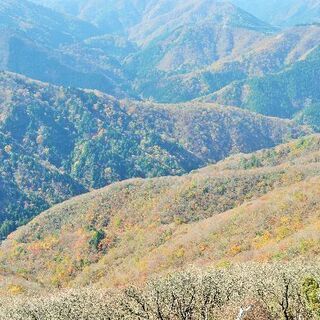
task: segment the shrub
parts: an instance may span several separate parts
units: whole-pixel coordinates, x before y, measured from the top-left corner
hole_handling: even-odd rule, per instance
[[[288,320],[303,319],[314,320],[319,319],[319,289],[320,269],[317,265],[313,266],[295,263],[294,265],[284,264],[257,264],[236,266],[228,269],[217,269],[203,270],[193,269],[172,273],[149,281],[144,287],[130,286],[119,292],[114,292],[92,288],[65,291],[31,298],[27,296],[0,299],[0,320],[27,320],[31,319],[52,320],[140,320],[144,319],[155,320],[236,320]]]

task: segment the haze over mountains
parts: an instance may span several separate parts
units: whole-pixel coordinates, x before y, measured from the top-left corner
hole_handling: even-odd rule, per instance
[[[132,281],[142,283],[149,277],[193,264],[223,267],[247,261],[266,262],[313,258],[319,252],[318,221],[320,125],[320,2],[316,0],[257,1],[253,0],[218,1],[206,0],[3,0],[0,4],[0,236],[0,293],[41,291],[49,289],[90,285],[121,287]]]
[[[274,0],[265,1],[253,0],[231,0],[234,4],[240,7],[263,20],[275,25],[290,26],[297,24],[306,24],[310,23],[319,22],[320,16],[320,1],[316,0],[284,0],[280,1]]]
[[[253,77],[247,80],[233,83],[217,92],[212,95],[208,100],[217,101],[222,101],[225,103],[236,105],[247,108],[253,111],[263,114],[287,118],[291,118],[298,115],[298,116],[310,111],[314,112],[314,116],[310,113],[312,120],[311,124],[318,126],[316,112],[319,101],[318,89],[319,77],[319,58],[320,48],[316,47],[306,57],[278,73],[267,75],[260,77]],[[244,91],[248,93],[244,95]]]
[[[284,31],[255,17],[228,2],[214,1],[176,1],[173,6],[172,1],[77,1],[77,5],[68,1],[36,2],[68,14],[68,16],[32,4],[23,0],[17,5],[12,1],[8,1],[0,8],[10,22],[3,25],[5,31],[1,40],[2,69],[24,74],[30,77],[60,85],[97,89],[121,98],[125,97],[153,99],[159,102],[175,102],[186,101],[213,93],[237,80],[242,80],[252,76],[278,72],[302,58],[319,45],[318,26],[295,27]],[[23,8],[24,13],[17,18],[14,9]],[[37,59],[36,65],[24,57],[31,55]],[[288,3],[286,6],[297,8],[300,4]],[[100,19],[104,23],[108,22],[110,26],[99,23]],[[249,7],[259,7],[253,4]],[[315,22],[310,18],[310,23]]]
[[[32,0],[36,3],[47,6],[61,12],[77,16],[82,19],[89,21],[99,26],[108,26],[113,30],[122,31],[142,20],[141,16],[146,12],[161,10],[161,8],[168,8],[169,1],[165,0],[160,1],[146,0],[137,1],[131,0],[121,1],[99,0],[76,0],[72,1],[52,0]],[[252,0],[231,0],[230,2],[262,20],[275,25],[282,25],[291,26],[296,24],[319,22],[320,14],[319,8],[320,4],[319,0],[284,0],[280,2],[275,0],[266,1]],[[208,3],[219,2],[217,1],[208,1]],[[176,5],[170,7],[178,7],[178,0]],[[183,2],[187,6],[189,1]]]

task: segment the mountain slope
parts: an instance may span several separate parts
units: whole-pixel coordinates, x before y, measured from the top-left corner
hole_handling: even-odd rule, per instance
[[[155,1],[151,0],[147,1],[121,0],[123,1],[97,0],[33,0],[33,2],[44,5],[59,11],[83,18],[100,26],[104,26],[106,30],[112,30],[111,22],[121,31],[126,30],[125,25],[131,26],[142,20],[144,12],[152,12],[156,10],[168,11],[171,7],[169,1]],[[276,0],[263,1],[257,0],[231,0],[230,2],[262,20],[274,25],[289,26],[319,22],[320,16],[320,4],[319,0],[283,0],[280,2]],[[191,1],[185,1],[187,5]],[[110,24],[107,22],[109,17]],[[99,7],[103,9],[99,11]]]
[[[89,61],[72,53],[68,48],[90,37],[100,35],[98,29],[92,25],[81,20],[60,14],[51,10],[34,4],[28,1],[4,0],[0,6],[0,28],[1,32],[0,43],[0,65],[1,69],[23,74],[36,79],[60,85],[93,88],[110,92],[114,94],[123,95],[121,87],[125,83],[121,73],[119,63],[116,59],[108,59],[108,52],[104,52],[104,68],[109,68],[105,72],[96,66],[93,58]]]
[[[197,2],[193,1],[179,1],[173,6],[164,1],[162,1],[145,14],[141,23],[132,28],[132,34],[130,38],[140,44],[141,48],[134,54],[126,59],[126,70],[134,83],[134,89],[144,97],[155,97],[158,101],[165,102],[170,101],[176,102],[177,100],[170,100],[165,93],[161,99],[162,87],[170,83],[170,77],[199,69],[209,65],[221,59],[236,55],[249,48],[256,42],[264,38],[275,29],[229,3],[206,1]],[[174,97],[176,92],[171,92],[169,97]],[[159,88],[160,94],[157,94]]]
[[[117,75],[119,67],[115,64],[109,63],[104,65],[109,67],[112,65],[112,72],[104,73],[99,70],[91,70],[89,69],[92,64],[85,64],[80,58],[80,63],[76,60],[75,56],[69,56],[64,53],[50,50],[38,46],[34,43],[14,35],[8,35],[4,40],[5,42],[1,45],[6,48],[3,51],[4,55],[2,59],[2,69],[22,74],[43,81],[50,82],[54,84],[68,86],[97,89],[110,92],[116,95],[123,95],[121,88],[122,84],[118,85],[117,81],[122,81],[121,75]]]
[[[80,0],[76,1],[72,0],[65,1],[57,0],[33,0],[33,2],[49,7],[61,12],[76,16],[97,26],[105,33],[123,35],[127,35],[144,43],[148,42],[158,36],[165,29],[172,30],[184,24],[198,24],[203,18],[216,17],[219,10],[219,23],[223,20],[226,22],[225,12],[221,12],[218,8],[228,6],[230,11],[231,5],[218,1],[213,1],[203,0],[199,1],[189,0],[186,1],[178,0],[173,4],[170,0],[119,0]],[[259,28],[262,30],[270,30],[270,26],[262,22],[250,15],[242,11],[238,16],[232,16],[235,18],[233,22],[242,25],[245,23],[247,27]],[[235,11],[234,7],[231,11]],[[212,19],[218,21],[214,18]]]
[[[9,16],[9,20],[3,19],[3,25],[7,27],[13,25],[15,32],[5,30],[0,40],[1,46],[0,63],[3,69],[24,74],[30,77],[60,85],[96,89],[106,92],[118,97],[136,97],[154,99],[159,102],[174,102],[189,101],[219,90],[235,81],[244,80],[250,77],[279,72],[306,55],[319,44],[319,26],[315,25],[295,27],[281,32],[228,2],[201,0],[175,1],[174,6],[170,0],[140,2],[131,0],[115,1],[104,0],[78,2],[79,6],[67,1],[65,10],[61,8],[63,3],[40,1],[43,5],[54,6],[94,23],[99,27],[95,27],[87,22],[89,32],[84,36],[82,30],[87,23],[76,18],[71,18],[28,2],[23,2],[16,6],[14,0],[8,1],[7,5],[2,7],[3,16]],[[230,101],[224,96],[219,100],[221,104],[240,105],[236,99]],[[15,7],[22,12],[23,24],[19,24]],[[42,29],[34,20],[42,21],[46,27]],[[51,48],[54,44],[51,38],[58,41],[55,45],[64,43],[58,47]],[[101,29],[112,34],[101,36]],[[247,93],[239,89],[233,89],[244,94],[244,100]],[[103,26],[97,21],[105,22],[111,26]],[[37,18],[42,11],[45,18]],[[28,23],[33,27],[22,27]],[[69,12],[70,8],[76,12]]]
[[[279,72],[306,55],[319,44],[319,25],[302,26],[282,31],[275,28],[228,2],[204,0],[173,1],[165,0],[158,1],[112,0],[61,1],[39,0],[38,4],[45,5],[70,15],[64,15],[26,1],[17,3],[13,0],[6,0],[0,9],[3,17],[2,24],[3,33],[0,39],[0,65],[3,69],[23,74],[36,79],[60,85],[94,89],[100,90],[121,98],[126,97],[153,99],[159,102],[174,102],[189,101],[219,90],[235,81],[245,80],[249,77],[258,76]],[[274,3],[268,2],[271,8],[290,8],[289,14],[300,11],[303,5],[297,0],[283,2],[278,6]],[[223,96],[219,104],[240,105],[237,100],[229,100]],[[317,1],[307,2],[304,6],[317,13]],[[249,7],[262,8],[266,13],[268,4],[247,3]],[[239,89],[232,89],[242,93],[246,99],[246,93]]]
[[[88,189],[102,187],[113,182],[134,177],[150,177],[182,174],[224,158],[234,152],[249,152],[280,143],[289,136],[295,137],[305,134],[306,130],[290,122],[254,115],[238,109],[207,104],[163,105],[125,101],[121,103],[112,97],[99,92],[87,91],[53,86],[10,73],[0,73],[0,132],[2,136],[1,148],[3,161],[0,166],[3,175],[8,194],[1,198],[2,213],[0,223],[3,229],[1,237],[5,236],[14,228],[52,204],[83,192]],[[17,194],[25,195],[13,206]],[[30,180],[30,185],[25,181]]]
[[[261,21],[253,16],[227,2],[203,0],[199,1],[189,0],[186,1],[178,0],[173,5],[171,1],[167,0],[150,2],[147,6],[141,22],[132,28],[130,37],[145,45],[149,44],[157,38],[164,34],[173,32],[187,26],[198,25],[212,25],[230,26],[254,30],[261,32],[273,32],[275,29],[266,23]]]
[[[212,101],[228,103],[267,115],[290,118],[302,113],[309,108],[317,109],[316,106],[319,102],[319,61],[320,47],[315,47],[307,56],[281,72],[274,74],[253,78],[243,81],[234,83],[228,86],[208,97],[205,101]],[[313,121],[317,119],[317,114],[314,113]]]
[[[0,26],[1,30],[5,30],[17,33],[20,35],[30,39],[36,40],[39,44],[52,47],[56,47],[60,44],[73,42],[79,40],[95,35],[97,30],[93,25],[71,17],[67,17],[43,7],[35,5],[33,3],[26,0],[2,0],[0,7]]]
[[[70,15],[76,16],[97,26],[104,33],[120,35],[124,35],[128,34],[128,29],[139,22],[141,19],[147,4],[156,2],[152,0],[145,1],[147,0],[70,0],[66,1],[62,0],[32,0],[36,3]]]
[[[148,77],[144,80],[139,79],[144,95],[164,102],[175,101],[177,102],[195,99],[221,89],[234,81],[241,80],[256,76],[261,76],[279,72],[305,57],[320,44],[320,27],[316,25],[311,26],[303,26],[292,28],[276,34],[266,36],[241,50],[241,53],[232,54],[206,66],[189,73],[159,73],[157,77],[152,78]],[[222,98],[219,102],[224,103]]]
[[[320,168],[319,164],[320,136],[311,136],[276,148],[249,155],[240,155],[182,177],[174,177],[125,181],[71,200],[50,209],[11,235],[1,246],[1,260],[2,268],[20,276],[37,281],[46,286],[71,284],[77,286],[98,282],[110,285],[122,285],[134,280],[143,280],[153,274],[185,266],[191,263],[225,265],[238,261],[258,260],[265,261],[313,256],[319,249],[318,222],[319,208],[318,204]]]
[[[318,22],[320,21],[320,1],[316,0],[283,0],[280,2],[276,0],[263,1],[255,0],[232,0],[233,3],[263,20],[273,24],[279,25],[290,26],[298,24],[302,24]]]
[[[58,170],[47,163],[41,161],[31,153],[29,153],[21,146],[16,144],[12,138],[5,136],[1,133],[0,136],[0,157],[1,163],[0,174],[0,210],[1,214],[0,223],[0,238],[4,237],[19,226],[26,223],[33,217],[41,211],[48,208],[54,204],[58,203],[71,197],[85,192],[87,190],[68,175]]]
[[[175,86],[174,77],[178,75],[205,67],[216,61],[227,57],[236,56],[252,47],[256,42],[266,38],[268,34],[273,33],[276,29],[234,6],[226,2],[203,0],[199,2],[193,0],[172,2],[167,0],[157,1],[152,0],[143,2],[127,0],[119,1],[102,1],[86,1],[79,4],[77,16],[94,22],[100,26],[97,20],[101,16],[102,23],[112,24],[113,27],[104,26],[103,30],[108,33],[121,35],[136,44],[135,50],[127,51],[125,56],[112,63],[110,59],[111,50],[100,47],[98,52],[97,47],[88,40],[85,49],[80,45],[71,46],[71,50],[65,45],[66,52],[72,57],[76,56],[81,59],[70,60],[77,65],[88,65],[89,71],[93,69],[103,75],[110,75],[109,80],[113,80],[122,86],[127,93],[147,98],[151,97],[160,102],[175,102],[179,100],[170,98],[175,96],[175,90],[164,95],[161,86],[171,85]],[[100,89],[106,92],[111,92],[101,86],[102,79],[98,79],[99,88],[94,82],[90,87]],[[39,1],[44,5],[54,6],[52,2]],[[117,74],[124,75],[117,78]],[[60,4],[56,3],[60,9]]]

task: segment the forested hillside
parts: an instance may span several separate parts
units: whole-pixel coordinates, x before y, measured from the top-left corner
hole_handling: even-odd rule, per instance
[[[104,34],[95,26],[82,20],[61,14],[51,10],[34,4],[26,0],[3,0],[0,5],[0,28],[1,32],[0,43],[0,69],[20,73],[35,79],[49,82],[60,85],[98,89],[119,95],[125,95],[121,86],[127,86],[120,70],[120,62],[109,53],[118,46],[116,38],[108,41],[113,46],[102,51],[94,46],[90,53],[84,55],[79,51],[74,55],[72,49],[75,44],[83,50],[87,50],[81,41],[92,37],[97,37]]]
[[[0,5],[0,320],[13,320],[320,320],[320,269],[318,256],[320,252],[320,135],[320,0],[314,0],[221,0],[1,0]]]
[[[114,184],[106,188],[78,197],[54,207],[40,215],[27,225],[11,235],[1,246],[1,260],[2,270],[15,275],[14,285],[21,285],[19,278],[29,279],[47,287],[72,285],[77,287],[98,282],[104,286],[121,286],[132,281],[143,281],[151,276],[193,264],[200,265],[230,266],[235,263],[253,261],[263,262],[292,260],[303,257],[311,260],[319,250],[318,222],[319,208],[317,200],[319,196],[319,136],[310,136],[275,148],[248,155],[238,155],[214,165],[181,177],[173,177],[149,179],[135,179]]]
[[[254,116],[248,112],[226,107],[196,103],[174,106],[128,101],[119,102],[110,96],[97,92],[63,88],[37,82],[11,73],[1,73],[0,78],[0,97],[1,166],[3,190],[2,194],[1,237],[5,236],[12,230],[51,205],[93,188],[103,187],[113,182],[134,177],[150,177],[182,174],[216,161],[236,152],[248,152],[275,145],[286,139],[304,134],[305,130],[288,121]]]
[[[294,27],[276,34],[264,35],[261,39],[257,39],[251,45],[246,44],[245,48],[241,48],[240,52],[231,53],[229,56],[224,56],[214,62],[210,63],[205,67],[196,69],[191,72],[177,72],[175,68],[173,72],[165,72],[158,70],[153,77],[146,77],[142,80],[138,77],[137,83],[143,92],[148,97],[152,97],[158,101],[167,102],[173,101],[180,102],[199,98],[204,101],[210,101],[211,96],[222,104],[225,103],[232,105],[241,106],[247,104],[247,95],[246,91],[237,90],[232,88],[239,86],[237,82],[255,77],[261,77],[265,75],[276,74],[293,66],[308,55],[320,45],[320,27],[316,25]],[[282,88],[270,85],[269,90],[274,92],[273,95],[282,95]],[[235,93],[229,96],[223,93],[233,90],[238,94],[237,99],[232,97]],[[310,62],[310,68],[316,68],[316,59]],[[261,103],[267,105],[271,101],[261,101]],[[219,100],[220,92],[212,93],[223,89]],[[260,100],[257,99],[256,104],[260,104]],[[271,95],[269,91],[265,95]],[[300,95],[306,95],[302,91]],[[312,84],[316,86],[317,82]]]
[[[223,102],[229,104],[236,105],[262,114],[275,116],[285,118],[290,118],[297,117],[300,121],[314,126],[315,129],[319,129],[317,106],[319,102],[319,57],[320,49],[317,47],[309,53],[306,57],[279,73],[258,77],[253,77],[248,80],[236,82],[205,98],[203,100],[208,101]]]

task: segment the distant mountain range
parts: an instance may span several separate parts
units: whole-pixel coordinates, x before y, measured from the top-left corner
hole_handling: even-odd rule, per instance
[[[32,78],[60,85],[87,88],[97,89],[121,96],[125,95],[121,88],[126,85],[126,80],[122,74],[120,61],[123,57],[125,51],[127,56],[133,50],[134,45],[116,37],[105,35],[95,26],[78,18],[64,15],[47,8],[36,5],[28,1],[6,0],[0,4],[0,15],[1,19],[0,26],[1,33],[0,40],[0,69],[23,74]]]
[[[316,129],[319,129],[319,123],[317,111],[320,99],[319,93],[320,67],[320,47],[317,47],[306,57],[302,59],[278,73],[267,75],[260,77],[254,77],[247,80],[236,82],[223,89],[209,97],[206,101],[212,101],[228,103],[240,106],[259,113],[286,118],[292,118],[313,110],[315,111],[314,115],[310,118],[311,124],[314,124]]]
[[[254,77],[258,77],[279,72],[307,57],[312,51],[317,49],[320,44],[320,27],[315,25],[310,26],[296,27],[275,34],[265,35],[261,36],[254,40],[251,44],[240,49],[240,54],[236,52],[221,58],[206,67],[198,68],[190,72],[176,72],[174,68],[169,72],[150,72],[143,81],[138,77],[138,82],[141,89],[147,97],[153,97],[157,100],[163,102],[173,101],[178,102],[199,98],[220,90],[232,83]],[[227,100],[229,104],[240,105],[235,101]],[[278,88],[272,86],[271,89],[277,92]],[[283,94],[280,90],[278,94]],[[153,74],[157,75],[152,78]]]
[[[300,24],[305,24],[317,22],[320,22],[320,0],[283,0],[279,1],[275,0],[262,1],[258,0],[232,0],[231,2],[263,20],[275,25],[290,26]]]
[[[190,7],[195,3],[191,1],[176,1],[174,5],[167,0],[156,1],[154,0],[141,0],[137,1],[133,0],[72,0],[65,1],[61,0],[33,0],[33,2],[52,8],[58,11],[82,18],[104,28],[118,33],[126,30],[141,21],[143,15],[152,16],[150,13],[165,13],[172,8],[176,9],[181,4]],[[232,3],[262,20],[271,24],[289,26],[307,23],[320,22],[320,0],[284,0],[280,1],[276,0],[263,1],[257,0],[231,0]],[[201,6],[205,2],[211,4],[220,2],[222,1],[198,1],[197,5]]]
[[[23,74],[29,77],[59,85],[95,89],[100,90],[120,98],[129,97],[136,99],[150,99],[160,102],[176,102],[187,101],[209,95],[226,87],[234,81],[245,80],[253,76],[262,76],[281,71],[290,65],[305,57],[320,44],[318,25],[294,27],[283,31],[264,22],[230,3],[205,0],[196,2],[192,0],[171,2],[166,0],[160,1],[77,1],[75,5],[72,1],[37,2],[62,12],[62,14],[24,0],[17,3],[13,0],[6,0],[0,8],[2,15],[2,35],[0,39],[0,65],[2,69]],[[114,29],[108,27],[102,23],[107,21]],[[276,91],[280,89],[275,86],[271,90]],[[94,14],[95,10],[99,10],[99,14]]]
[[[31,2],[24,0],[19,1],[15,0],[2,0],[0,7],[0,26],[1,30],[4,30],[37,42],[37,44],[46,46],[47,47],[57,47],[62,44],[69,43],[73,41],[77,41],[94,35],[98,32],[96,27],[91,24],[81,20],[60,14],[50,9],[40,6],[35,5]]]

